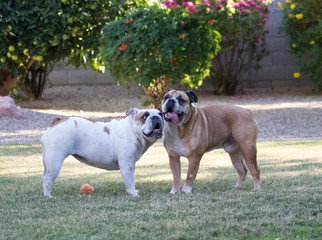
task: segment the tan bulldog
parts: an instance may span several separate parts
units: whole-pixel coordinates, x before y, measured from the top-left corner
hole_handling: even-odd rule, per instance
[[[204,153],[217,148],[223,148],[229,155],[233,165],[239,174],[239,179],[235,187],[242,187],[247,173],[247,168],[250,170],[254,184],[254,190],[260,190],[260,171],[257,165],[257,155],[256,142],[258,134],[258,128],[251,111],[240,107],[213,105],[200,108],[195,106],[193,103],[198,101],[196,94],[192,91],[179,91],[170,89],[166,94],[162,103],[162,111],[164,115],[165,122],[164,131],[164,145],[168,153],[170,165],[172,171],[174,182],[170,193],[174,194],[180,191],[181,177],[181,167],[180,156],[187,157],[189,162],[188,171],[185,184],[181,191],[189,194],[192,190],[192,186],[197,174],[201,159]]]

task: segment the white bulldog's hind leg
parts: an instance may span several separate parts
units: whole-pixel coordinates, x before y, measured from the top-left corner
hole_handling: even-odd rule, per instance
[[[53,151],[49,151],[45,152],[43,149],[43,162],[44,170],[42,178],[43,183],[44,195],[51,198],[52,197],[51,192],[52,186],[60,171],[63,162],[65,158],[65,156],[58,154]]]

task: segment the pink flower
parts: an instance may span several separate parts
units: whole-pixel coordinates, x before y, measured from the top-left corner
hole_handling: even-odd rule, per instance
[[[263,6],[258,5],[256,5],[258,6],[255,6],[256,9],[263,12],[267,9]]]
[[[251,5],[255,5],[255,1],[253,0],[251,1]]]
[[[262,23],[267,23],[268,21],[267,17],[266,19],[265,17],[262,21],[264,22]]]
[[[216,8],[221,8],[221,10],[224,10],[224,6],[220,4],[218,4],[217,3]]]
[[[171,0],[167,0],[164,4],[166,7],[170,8],[174,8],[178,6],[179,5],[175,2]]]
[[[227,37],[226,36],[222,36],[222,40],[225,41],[227,41]]]
[[[236,2],[238,3],[235,3],[233,7],[235,8],[239,8],[240,6],[240,2]]]
[[[189,14],[190,13],[191,14],[197,12],[196,8],[195,7],[195,3],[193,2],[182,2],[182,6],[187,6]]]
[[[206,1],[200,5],[202,5],[205,6],[209,8],[213,8],[212,7],[208,0],[204,0]]]
[[[240,3],[244,5],[246,7],[250,7],[250,5],[243,0],[241,0]]]

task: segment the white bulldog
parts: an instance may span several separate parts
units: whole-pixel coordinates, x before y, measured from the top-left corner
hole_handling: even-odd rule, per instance
[[[114,120],[106,123],[102,122],[96,122],[77,117],[72,117],[61,119],[55,119],[42,137],[41,140],[43,148],[43,158],[44,172],[42,177],[45,196],[51,197],[51,191],[53,183],[58,175],[64,160],[67,156],[71,155],[82,162],[92,166],[108,170],[120,170],[126,188],[126,192],[137,197],[139,192],[135,189],[134,175],[135,169],[135,164],[149,147],[158,139],[162,137],[163,124],[163,120],[161,112],[155,109],[145,109],[141,110],[132,108],[127,111],[127,117],[118,121]]]

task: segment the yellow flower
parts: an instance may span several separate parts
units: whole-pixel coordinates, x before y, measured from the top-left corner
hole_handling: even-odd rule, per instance
[[[296,18],[300,20],[301,19],[303,18],[303,14],[301,12],[300,14],[296,14]]]
[[[295,42],[294,44],[293,42],[292,47],[295,48],[296,46]]]
[[[291,3],[291,0],[287,0],[284,2],[288,3]]]
[[[310,45],[314,45],[315,43],[315,41],[313,39],[311,42],[310,40]]]
[[[11,45],[10,44],[9,48],[8,48],[10,52],[13,52],[15,49],[15,47]]]
[[[292,14],[288,14],[289,19],[290,18],[294,18],[295,16]]]
[[[278,2],[277,4],[281,9],[282,7],[283,6],[281,2]]]
[[[296,72],[293,74],[294,78],[299,78],[300,77],[300,73],[298,72]]]
[[[294,9],[296,6],[296,4],[291,4],[290,7],[292,9]]]

